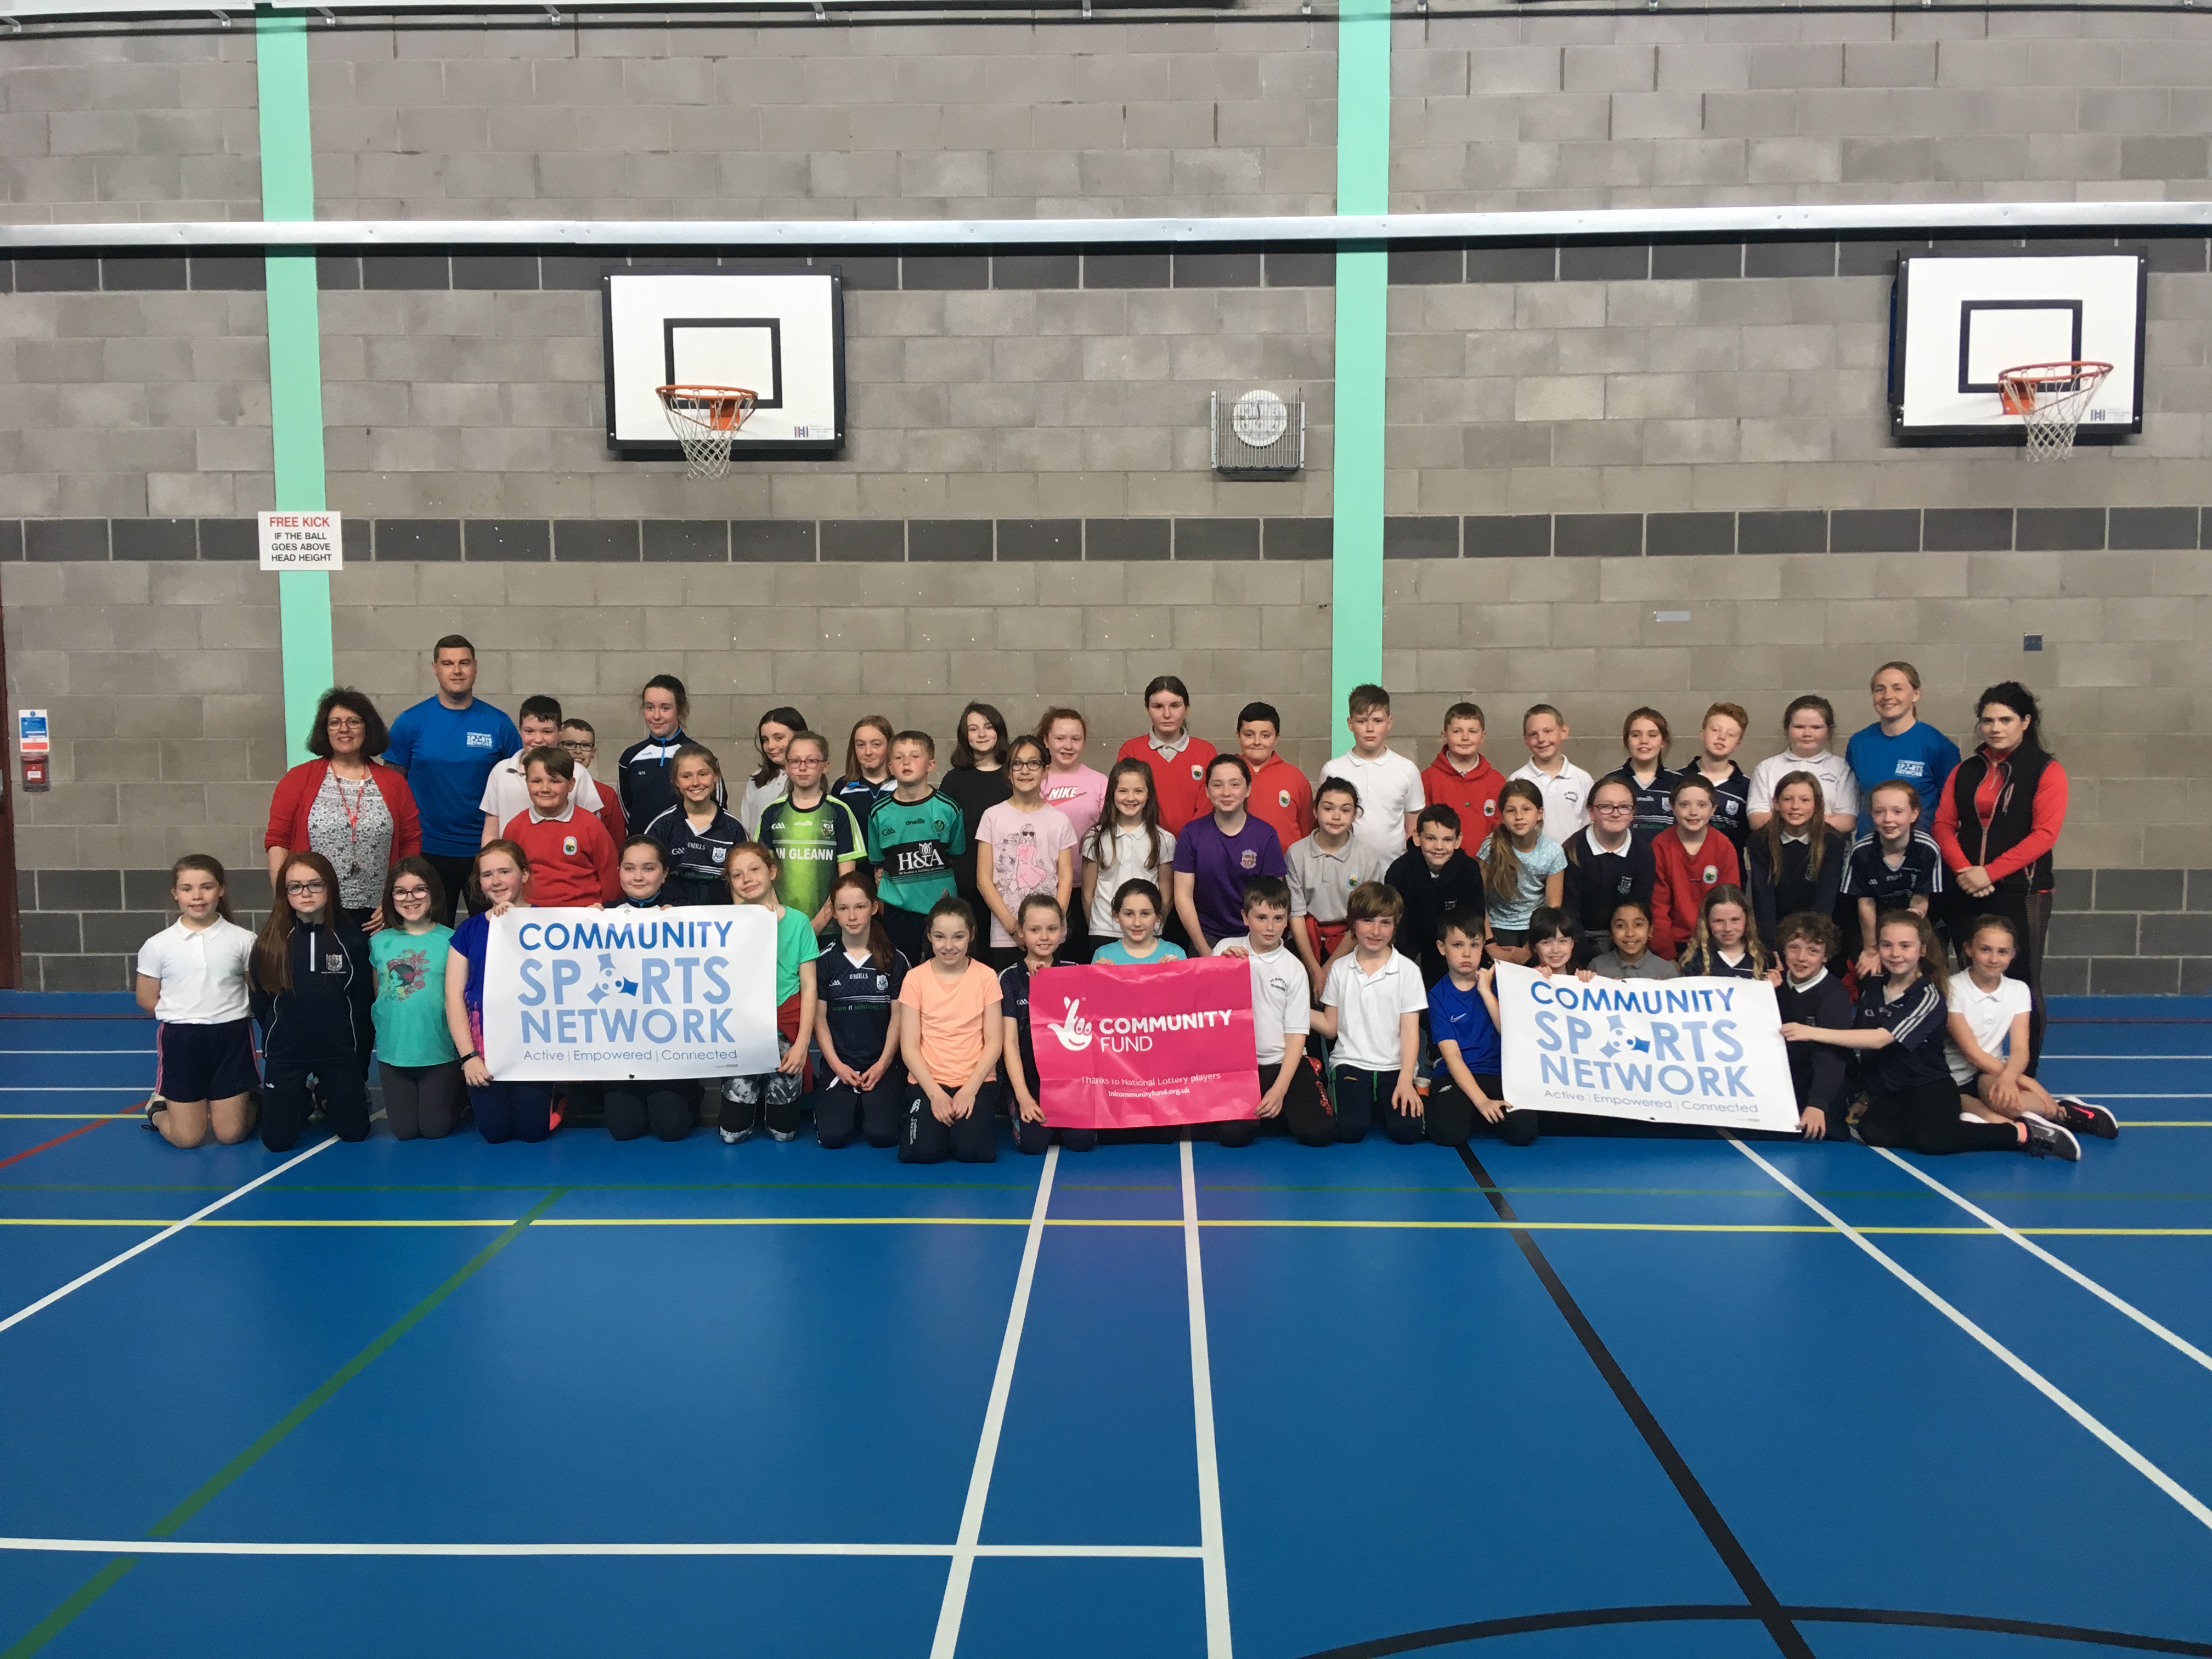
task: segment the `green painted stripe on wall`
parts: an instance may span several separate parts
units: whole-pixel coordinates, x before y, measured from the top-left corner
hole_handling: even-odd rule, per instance
[[[1341,710],[1353,684],[1382,679],[1388,255],[1382,246],[1346,246],[1338,251],[1335,288],[1332,662],[1332,710]],[[1382,214],[1389,205],[1391,27],[1388,0],[1345,0],[1338,32],[1338,213]]]
[[[316,258],[309,252],[270,253],[265,261],[275,507],[283,510],[319,510],[327,506]],[[315,211],[306,25],[301,15],[264,13],[257,17],[256,33],[264,217],[268,220],[313,220]],[[279,575],[283,697],[288,746],[293,761],[307,759],[305,743],[319,696],[335,680],[329,574],[324,572],[288,572]]]

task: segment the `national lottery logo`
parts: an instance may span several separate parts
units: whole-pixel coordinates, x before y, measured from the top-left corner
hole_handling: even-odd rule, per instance
[[[1079,1015],[1080,998],[1067,1000],[1062,1019],[1057,1022],[1048,1022],[1048,1029],[1063,1048],[1071,1053],[1080,1053],[1091,1048],[1095,1038],[1094,1027]]]

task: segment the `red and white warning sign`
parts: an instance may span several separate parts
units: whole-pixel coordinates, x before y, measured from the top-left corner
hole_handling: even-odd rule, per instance
[[[259,514],[259,568],[264,571],[336,570],[343,568],[341,514],[336,512],[265,512]]]

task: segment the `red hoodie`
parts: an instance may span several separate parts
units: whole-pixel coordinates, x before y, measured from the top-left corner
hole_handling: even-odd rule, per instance
[[[1474,769],[1462,775],[1441,747],[1436,758],[1421,774],[1425,805],[1447,805],[1459,813],[1463,846],[1472,849],[1495,827],[1498,798],[1506,780],[1504,775],[1479,754]]]
[[[1656,873],[1653,902],[1653,932],[1650,949],[1670,961],[1694,933],[1700,908],[1711,888],[1723,884],[1741,885],[1741,866],[1732,842],[1716,829],[1708,828],[1699,853],[1692,859],[1685,849],[1679,832],[1672,827],[1661,831],[1651,842]]]

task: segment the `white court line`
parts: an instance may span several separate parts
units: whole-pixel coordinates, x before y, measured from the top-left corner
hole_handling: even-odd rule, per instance
[[[1875,1147],[1879,1155],[2095,1296],[2207,1370],[2212,1370],[2211,1356],[1994,1216],[1884,1147]]]
[[[1200,1253],[1200,1241],[1192,1141],[1187,1136],[1180,1145],[1182,1214],[1192,1367],[1207,1659],[1231,1659],[1231,1638],[1222,1510]]]
[[[337,1142],[333,1135],[220,1197],[216,1200],[122,1252],[0,1322],[0,1334],[11,1328],[117,1267],[173,1237]]]
[[[747,1556],[863,1557],[954,1557],[961,1548],[956,1544],[769,1543],[743,1542],[597,1543],[419,1543],[203,1541],[0,1537],[0,1552],[89,1553],[114,1555],[252,1556],[493,1557],[714,1557]],[[973,1553],[989,1557],[1042,1559],[1197,1559],[1202,1552],[1195,1546],[977,1545]]]
[[[975,1558],[980,1553],[980,1534],[1042,1237],[1060,1149],[1057,1146],[1048,1148],[1037,1187],[1010,1310],[951,1563],[931,1652],[932,1659],[954,1659]]]
[[[1746,1144],[1723,1130],[1723,1138],[1808,1206],[2087,1431],[2206,1527],[2212,1528],[2212,1510],[2011,1351]]]

